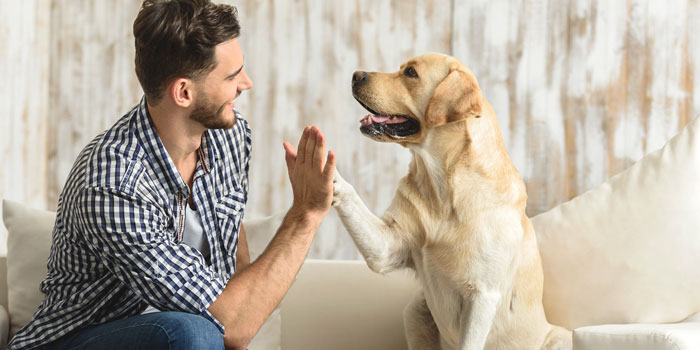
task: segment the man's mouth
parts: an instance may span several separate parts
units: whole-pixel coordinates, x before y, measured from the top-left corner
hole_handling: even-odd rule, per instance
[[[361,125],[360,129],[363,134],[376,137],[377,136],[386,135],[395,138],[402,138],[418,133],[420,126],[417,120],[407,115],[399,114],[384,114],[376,112],[356,97],[356,100],[366,109],[371,113],[366,116],[360,121]]]
[[[241,95],[241,91],[237,91],[236,96],[228,103],[228,107],[232,109],[235,107],[235,99],[236,99]]]

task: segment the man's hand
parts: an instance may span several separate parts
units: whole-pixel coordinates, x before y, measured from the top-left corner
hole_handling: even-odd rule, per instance
[[[320,221],[329,211],[333,197],[333,181],[335,165],[335,156],[333,151],[328,151],[327,157],[325,151],[325,137],[317,126],[305,127],[296,151],[288,141],[283,143],[286,153],[285,159],[287,163],[288,173],[294,196],[292,207],[289,211],[304,216],[309,216]]]

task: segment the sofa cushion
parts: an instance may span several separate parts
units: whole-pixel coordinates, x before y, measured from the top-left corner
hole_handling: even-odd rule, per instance
[[[55,213],[42,210],[32,209],[13,201],[3,200],[3,220],[8,232],[7,272],[8,294],[8,310],[10,318],[10,337],[14,336],[17,331],[29,322],[44,297],[39,288],[41,281],[45,278],[47,270],[47,262],[50,250],[51,240],[51,235],[55,219]]]
[[[700,349],[700,313],[693,318],[683,322],[671,324],[634,324],[589,326],[576,329],[573,334],[574,349],[579,350],[659,350]]]
[[[632,323],[663,323],[676,322],[700,310],[700,179],[700,119],[695,119],[661,149],[647,155],[627,170],[611,178],[608,182],[532,219],[536,231],[544,268],[544,306],[549,321],[572,329],[586,325]]]
[[[282,335],[282,349],[324,350],[379,349],[390,350],[407,348],[403,324],[403,310],[420,288],[413,275],[407,271],[398,271],[383,275],[377,274],[369,269],[364,261],[316,260],[307,260],[301,268],[294,283],[281,303]]]

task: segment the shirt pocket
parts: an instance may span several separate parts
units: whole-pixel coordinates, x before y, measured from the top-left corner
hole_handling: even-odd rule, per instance
[[[239,230],[243,215],[245,206],[245,198],[243,192],[232,192],[221,196],[215,206],[215,211],[219,229],[223,243],[225,253],[235,257],[238,242]]]

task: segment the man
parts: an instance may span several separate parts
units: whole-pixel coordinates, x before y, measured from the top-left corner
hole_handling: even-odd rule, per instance
[[[251,148],[249,124],[233,109],[235,99],[253,84],[243,68],[244,57],[237,39],[240,31],[235,8],[202,0],[146,0],[134,23],[137,75],[145,93],[143,100],[112,127],[89,143],[78,157],[59,200],[47,276],[40,287],[46,296],[31,322],[11,341],[10,348],[85,349],[212,349],[223,348],[244,349],[289,288],[306,255],[318,227],[330,208],[335,157],[330,150],[326,156],[324,136],[317,127],[305,127],[297,149],[285,142],[286,159],[294,200],[280,228],[263,254],[250,265],[244,229],[241,223],[248,190],[248,166]]]

